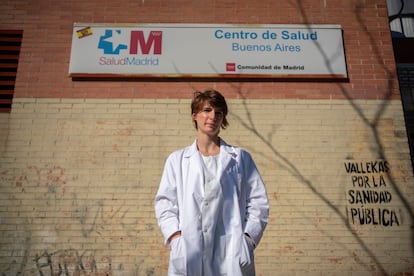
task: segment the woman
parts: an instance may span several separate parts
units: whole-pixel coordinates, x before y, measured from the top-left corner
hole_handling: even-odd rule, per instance
[[[268,220],[269,205],[264,184],[252,158],[245,150],[229,145],[219,137],[220,128],[225,129],[228,125],[227,117],[228,110],[225,98],[216,90],[207,90],[203,92],[196,92],[191,105],[191,116],[197,131],[197,137],[192,145],[174,152],[167,158],[160,184],[155,200],[155,210],[159,226],[167,244],[171,245],[168,275],[208,276],[227,275],[231,276],[244,275],[255,275],[253,251],[260,241]]]

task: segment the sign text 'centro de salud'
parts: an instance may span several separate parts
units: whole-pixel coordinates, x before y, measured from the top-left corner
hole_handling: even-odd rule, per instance
[[[215,78],[219,77],[242,78],[346,78],[347,74],[341,26],[335,25],[226,25],[198,24],[141,24],[131,25],[87,24],[74,23],[69,75],[73,77],[190,77],[205,77]]]

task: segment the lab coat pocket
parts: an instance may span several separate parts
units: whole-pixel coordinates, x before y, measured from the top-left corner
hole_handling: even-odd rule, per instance
[[[182,237],[178,237],[180,238],[173,239],[170,244],[171,247],[170,256],[169,275],[185,275],[185,264],[184,251]]]
[[[243,235],[241,246],[240,265],[243,270],[249,270],[252,265],[253,267],[254,263],[254,247],[252,243],[247,239],[249,239],[247,236]]]

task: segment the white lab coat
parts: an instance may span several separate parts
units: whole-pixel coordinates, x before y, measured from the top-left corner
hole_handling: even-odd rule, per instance
[[[226,275],[230,276],[245,275],[255,275],[253,252],[254,247],[258,245],[268,221],[269,205],[264,184],[254,162],[249,153],[242,149],[231,146],[220,139],[219,167],[223,168],[216,177],[211,190],[206,191],[204,180],[203,163],[195,142],[190,146],[174,152],[167,158],[160,184],[155,200],[155,210],[159,226],[167,244],[170,236],[177,231],[181,230],[181,237],[172,241],[168,275],[209,276]]]

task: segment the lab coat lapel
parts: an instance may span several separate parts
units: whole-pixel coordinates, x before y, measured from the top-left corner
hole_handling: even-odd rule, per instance
[[[222,174],[228,170],[228,167],[234,165],[237,155],[238,154],[231,149],[233,148],[229,146],[225,141],[220,139],[220,163],[222,170],[219,171],[219,178],[220,180],[223,176]]]
[[[196,142],[196,141],[188,148],[184,155],[183,166],[183,172],[186,172],[186,176],[187,180],[183,181],[185,183],[190,186],[184,188],[193,191],[193,195],[198,199],[202,199],[204,195],[204,191],[203,187],[204,179],[203,165],[202,165],[200,156],[197,149]]]

